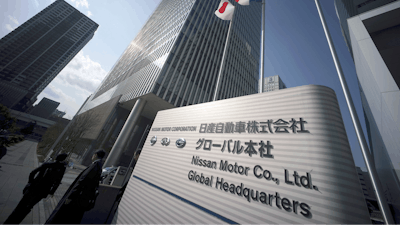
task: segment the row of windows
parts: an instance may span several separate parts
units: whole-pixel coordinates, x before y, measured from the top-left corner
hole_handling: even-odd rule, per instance
[[[254,51],[253,57],[258,59],[260,48],[258,47],[261,40],[260,34],[259,32],[257,36],[253,31],[260,31],[261,27],[261,9],[260,11],[261,6],[261,2],[254,2],[248,6],[245,7],[241,6],[234,2],[237,7],[236,9],[241,9],[237,10],[234,16],[234,25],[239,32],[237,32],[238,37],[242,40],[243,44],[247,41]]]
[[[100,95],[129,77],[143,69],[151,63],[153,63],[168,52],[172,45],[175,36],[178,31],[177,26],[184,21],[184,15],[175,13],[170,13],[174,10],[182,10],[184,4],[180,4],[180,1],[171,1],[169,2],[162,2],[136,37],[128,47],[121,58],[116,64],[96,94],[95,97]]]
[[[246,43],[252,44],[250,37],[259,37],[260,28],[246,29],[253,27],[249,24],[260,24],[260,17],[256,18],[251,18],[251,17],[260,13],[260,8],[257,8],[257,5],[251,4],[251,6],[243,7],[239,6],[235,9],[236,11],[233,20],[233,28],[230,39],[226,61],[225,71],[218,97],[218,99],[223,99],[250,94],[257,92],[258,76],[258,62],[259,54],[255,58],[253,53],[250,57],[246,47]],[[260,44],[259,43],[253,49],[259,49]],[[243,35],[248,36],[243,40]],[[254,51],[252,52],[256,53],[259,51]]]
[[[206,18],[209,18],[206,24],[212,27],[207,26],[205,35],[200,39],[195,39],[200,35],[194,37],[195,42],[191,43],[192,39],[187,40],[184,37],[184,42],[188,41],[188,45],[193,47],[189,52],[185,51],[180,58],[184,59],[188,56],[181,77],[174,76],[172,79],[166,77],[164,83],[169,85],[166,88],[162,87],[159,91],[158,95],[178,106],[189,104],[194,104],[211,100],[213,93],[216,80],[225,40],[221,40],[226,37],[227,25],[223,30],[221,26],[222,21],[216,19],[213,14],[214,8],[218,5],[214,5],[206,9],[211,16],[207,15]],[[200,52],[201,64],[197,63],[193,72],[194,61],[189,59],[194,55],[195,43],[200,40],[203,41],[200,48]],[[192,61],[189,71],[191,75],[189,79],[185,75],[186,69],[188,66],[189,61]],[[165,90],[170,89],[170,84],[175,84],[175,81],[179,82],[173,88],[172,92]],[[202,15],[197,15],[195,6],[191,15],[196,15],[199,19]],[[179,64],[176,70],[178,72],[183,65]],[[217,46],[219,47],[218,54],[214,51]],[[201,26],[202,23],[196,23],[197,27]],[[155,91],[160,87],[157,83]],[[187,87],[186,90],[181,90],[182,87]],[[197,32],[195,25],[192,29]],[[192,26],[188,25],[190,31]],[[180,55],[179,50],[176,57]],[[203,6],[202,2],[200,2],[200,6]],[[219,57],[216,61],[215,56]],[[183,84],[180,89],[179,87],[183,82]],[[222,30],[226,32],[217,32]],[[204,12],[202,9],[199,13]],[[178,93],[174,92],[179,89]],[[206,56],[203,52],[207,52]],[[193,21],[188,19],[188,21],[193,22]],[[175,67],[174,62],[172,67]],[[215,62],[218,62],[218,66]],[[211,48],[210,46],[215,46]]]
[[[86,28],[90,28],[89,32],[78,32],[79,36],[84,40],[72,41],[72,37],[77,34],[76,29],[69,29],[77,23],[85,20],[79,20],[84,16],[70,6],[58,8],[54,8],[53,4],[41,12],[24,24],[25,26],[20,26],[17,35],[11,34],[2,39],[0,43],[0,56],[3,66],[8,65],[0,71],[0,77],[2,80],[11,81],[27,89],[43,90],[57,74],[72,58],[72,54],[74,54],[88,42],[97,28],[97,24],[89,20],[85,23],[81,25]],[[53,16],[58,15],[63,11],[70,13],[66,18],[54,27],[50,27],[48,22],[44,23],[40,21],[49,21],[49,16],[57,22],[61,19]]]
[[[122,102],[144,93],[154,84],[153,92],[177,106],[182,106],[204,102],[212,100],[222,57],[229,21],[223,21],[215,17],[214,12],[220,2],[211,0],[205,1],[197,0],[191,9],[187,1],[179,0],[175,1],[163,1],[111,71],[94,97],[95,98],[121,82],[121,86],[115,90],[114,95],[123,94]],[[261,14],[261,6],[251,8],[241,7],[245,11],[236,15],[239,21],[241,16],[248,16],[249,12],[255,17],[255,22],[249,26],[251,18],[242,22],[237,22],[233,28],[227,60],[225,68],[223,81],[221,85],[220,99],[245,95],[257,92],[259,57]],[[174,45],[165,35],[171,34],[169,27],[162,22],[167,18],[174,18],[168,20],[171,27],[184,26]],[[169,48],[170,52],[162,69],[155,65],[156,60],[166,56],[163,52]],[[234,33],[246,33],[245,37]],[[190,13],[185,22],[186,14],[190,9]],[[169,17],[163,13],[168,12]],[[125,80],[123,86],[121,80]]]
[[[14,38],[10,43],[6,44],[2,41],[3,42],[0,48],[0,55],[3,66],[11,60],[12,60],[24,51],[30,47],[33,43],[33,42],[37,40],[47,32],[51,28],[43,24],[37,23],[35,24],[31,24],[30,29],[26,29],[21,31],[19,36],[19,38]],[[14,45],[16,44],[12,42],[17,42],[17,46]],[[36,33],[32,35],[32,31]],[[13,50],[11,49],[9,48],[13,48]]]
[[[171,52],[170,59],[175,59],[169,69],[168,75],[164,77],[165,72],[160,75],[159,82],[166,87],[163,87],[158,91],[159,85],[156,85],[155,90],[152,92],[158,93],[159,96],[174,104],[181,104],[183,98],[190,93],[186,90],[191,90],[193,85],[199,85],[199,81],[204,81],[204,77],[202,80],[198,75],[197,72],[199,65],[197,65],[196,72],[193,72],[194,61],[190,58],[194,55],[194,50],[200,50],[201,54],[196,55],[197,58],[202,58],[202,62],[200,67],[205,69],[209,67],[203,65],[205,62],[209,63],[210,61],[205,61],[203,47],[198,48],[199,43],[196,43],[200,34],[197,30],[189,29],[194,25],[202,24],[200,16],[196,18],[193,17],[196,13],[203,5],[197,1],[194,5],[180,36],[177,41],[175,47],[179,49],[175,56],[174,53],[175,50]],[[210,41],[203,34],[202,43],[205,43],[210,50]],[[201,10],[204,14],[212,12],[208,7]],[[166,90],[170,89],[171,84],[174,84],[172,91],[170,90],[166,92]],[[179,74],[180,72],[180,77],[176,76],[171,77],[174,73]],[[183,90],[183,87],[190,87],[189,89]],[[208,18],[213,20],[213,17]],[[208,31],[207,35],[211,34]],[[192,66],[189,68],[189,63]],[[189,27],[188,31],[185,30]],[[195,73],[197,76],[193,76]],[[176,99],[178,102],[175,103]],[[161,79],[164,78],[164,81]],[[183,70],[181,70],[183,66]]]
[[[170,39],[169,41],[159,48],[159,50],[156,50],[155,54],[159,53],[157,54],[164,56],[165,56],[165,53],[169,51],[171,49],[173,41],[173,39]],[[173,22],[172,25],[173,26],[177,27],[181,27],[181,23],[183,22],[183,19],[187,14],[184,13],[178,20]],[[148,81],[150,82],[154,82],[151,80],[154,80],[156,74],[157,75],[159,73],[159,69],[155,68],[156,69],[152,71],[148,71],[152,74],[151,76],[152,78]],[[168,7],[172,9],[174,8],[178,8],[173,5],[175,4],[176,6],[180,5],[179,2],[180,1],[176,1]],[[147,83],[147,88],[142,92],[140,93],[142,94],[147,92],[150,91],[151,83]],[[170,14],[171,14],[170,11],[166,10],[162,10],[164,11]],[[175,35],[177,31],[177,29],[176,28],[173,34]],[[149,67],[152,67],[152,64],[150,64]],[[140,74],[135,74],[135,76],[139,75]],[[165,52],[163,55],[162,52]],[[135,68],[136,71],[136,66],[134,66]],[[151,48],[150,50],[147,51],[151,51]],[[161,33],[162,34],[166,32]],[[142,71],[139,72],[142,73]]]
[[[38,23],[43,16],[46,12],[53,9],[55,4],[51,4],[51,5],[40,12],[23,24],[4,37],[0,40],[0,47],[5,45],[6,44],[10,44],[7,42],[13,42],[20,37],[27,33],[28,32],[24,29],[28,29],[30,26],[30,25]]]
[[[59,58],[59,60],[53,65],[51,69],[47,71],[45,75],[42,75],[42,80],[35,86],[31,88],[37,92],[41,92],[54,78],[70,61],[78,52],[91,38],[89,38],[89,34],[86,34],[84,38],[83,38],[78,42],[77,42],[67,50],[61,58],[60,56],[64,53],[59,51],[59,55],[56,55],[51,58]]]

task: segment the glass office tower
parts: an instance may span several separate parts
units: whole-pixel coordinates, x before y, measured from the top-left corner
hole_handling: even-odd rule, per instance
[[[183,106],[211,101],[215,87],[229,25],[229,21],[224,21],[216,17],[213,12],[218,8],[219,1],[211,0],[170,0],[162,1],[153,14],[119,59],[93,96],[91,100],[94,106],[122,93],[121,101],[127,101],[152,91],[158,96],[176,106]],[[261,3],[255,2],[247,6],[241,6],[233,2],[237,6],[233,22],[232,35],[230,39],[230,46],[227,53],[227,61],[222,80],[221,91],[217,99],[223,99],[257,93],[260,51]],[[96,98],[105,99],[100,101]]]
[[[37,97],[43,90],[87,43],[93,36],[98,27],[96,23],[63,0],[57,0],[49,6],[27,21],[0,40],[0,103],[17,110],[24,111],[35,102]]]
[[[351,47],[351,43],[349,29],[347,22],[348,18],[355,16],[368,11],[382,6],[391,3],[397,0],[378,0],[380,1],[372,0],[335,0],[334,3],[337,15],[339,19],[343,36],[351,54],[353,57],[353,51]]]
[[[93,141],[90,149],[104,148],[108,151],[123,132],[116,136],[122,127],[127,125],[134,114],[141,115],[139,123],[147,120],[150,125],[156,114],[155,109],[160,110],[170,107],[179,107],[212,101],[215,89],[230,21],[221,20],[214,13],[217,9],[220,1],[214,0],[164,0],[159,5],[116,63],[101,84],[78,113],[80,115],[88,111],[93,111],[99,114],[101,124],[91,133],[96,134],[86,138]],[[232,1],[236,7],[227,52],[226,62],[217,100],[258,93],[258,85],[261,38],[261,2],[253,2],[248,6],[242,6]],[[146,100],[145,113],[141,114],[141,109],[136,113],[134,104],[139,104],[138,99]],[[138,133],[144,132],[144,128],[138,128]],[[135,145],[131,145],[130,149],[136,149]],[[92,155],[88,149],[86,156]],[[127,142],[133,142],[131,136]],[[152,101],[146,98],[151,95]],[[107,111],[100,109],[116,109]]]
[[[341,23],[342,30],[355,64],[366,125],[370,151],[386,198],[392,208],[392,213],[396,223],[400,223],[400,157],[399,153],[400,139],[400,123],[399,116],[400,109],[399,105],[400,99],[400,67],[398,61],[400,50],[400,1],[388,0],[373,1],[369,0],[335,0],[336,11]]]

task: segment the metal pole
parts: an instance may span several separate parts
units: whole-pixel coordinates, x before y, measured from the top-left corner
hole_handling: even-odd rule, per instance
[[[138,146],[142,147],[141,148],[137,148],[132,158],[128,167],[127,172],[124,176],[124,178],[121,186],[124,186],[127,178],[129,173],[130,169],[131,168],[133,163],[135,159],[136,152],[139,150],[142,150],[144,143],[144,142],[147,137],[150,130],[150,125],[147,125],[145,131],[144,131],[142,136],[139,142]],[[132,171],[133,173],[133,169],[132,167]]]
[[[213,101],[216,101],[219,91],[220,82],[223,71],[225,64],[226,53],[229,41],[230,33],[231,33],[232,23],[235,11],[234,10],[232,17],[232,18],[230,21],[228,32],[225,45],[224,48],[223,56],[221,62],[221,64],[217,80],[217,83],[215,89]]]
[[[261,65],[260,78],[260,82],[259,93],[261,93],[263,92],[264,82],[264,53],[265,37],[264,39],[265,31],[265,0],[263,0],[262,3],[262,27],[261,38],[262,42],[261,47]]]
[[[135,104],[128,117],[109,154],[103,165],[103,168],[113,166],[117,164],[121,155],[125,149],[124,148],[126,144],[129,140],[129,137],[133,129],[136,125],[140,117],[140,115],[146,103],[146,100],[140,98],[138,99],[137,99]]]
[[[393,218],[385,197],[374,166],[362,129],[352,100],[350,94],[345,78],[343,74],[341,66],[339,61],[328,29],[325,20],[323,13],[320,7],[319,0],[315,0],[318,11],[323,27],[335,65],[339,78],[344,94],[350,113],[352,120],[358,139],[369,174],[375,191],[376,196],[386,224],[394,224]]]

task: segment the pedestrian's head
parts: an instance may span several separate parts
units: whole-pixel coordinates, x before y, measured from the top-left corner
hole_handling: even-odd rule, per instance
[[[60,153],[62,154],[58,154],[55,160],[59,162],[62,161],[63,161],[67,158],[68,154],[64,153]]]
[[[103,159],[105,157],[106,153],[103,149],[101,149],[97,150],[94,154],[94,156],[98,159]]]

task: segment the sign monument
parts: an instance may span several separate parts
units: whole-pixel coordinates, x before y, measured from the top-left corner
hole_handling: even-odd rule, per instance
[[[359,182],[340,111],[334,91],[326,87],[313,85],[307,85],[288,89],[161,111],[157,115],[122,199],[113,223],[155,223],[187,224],[254,223],[370,223],[369,215]]]

